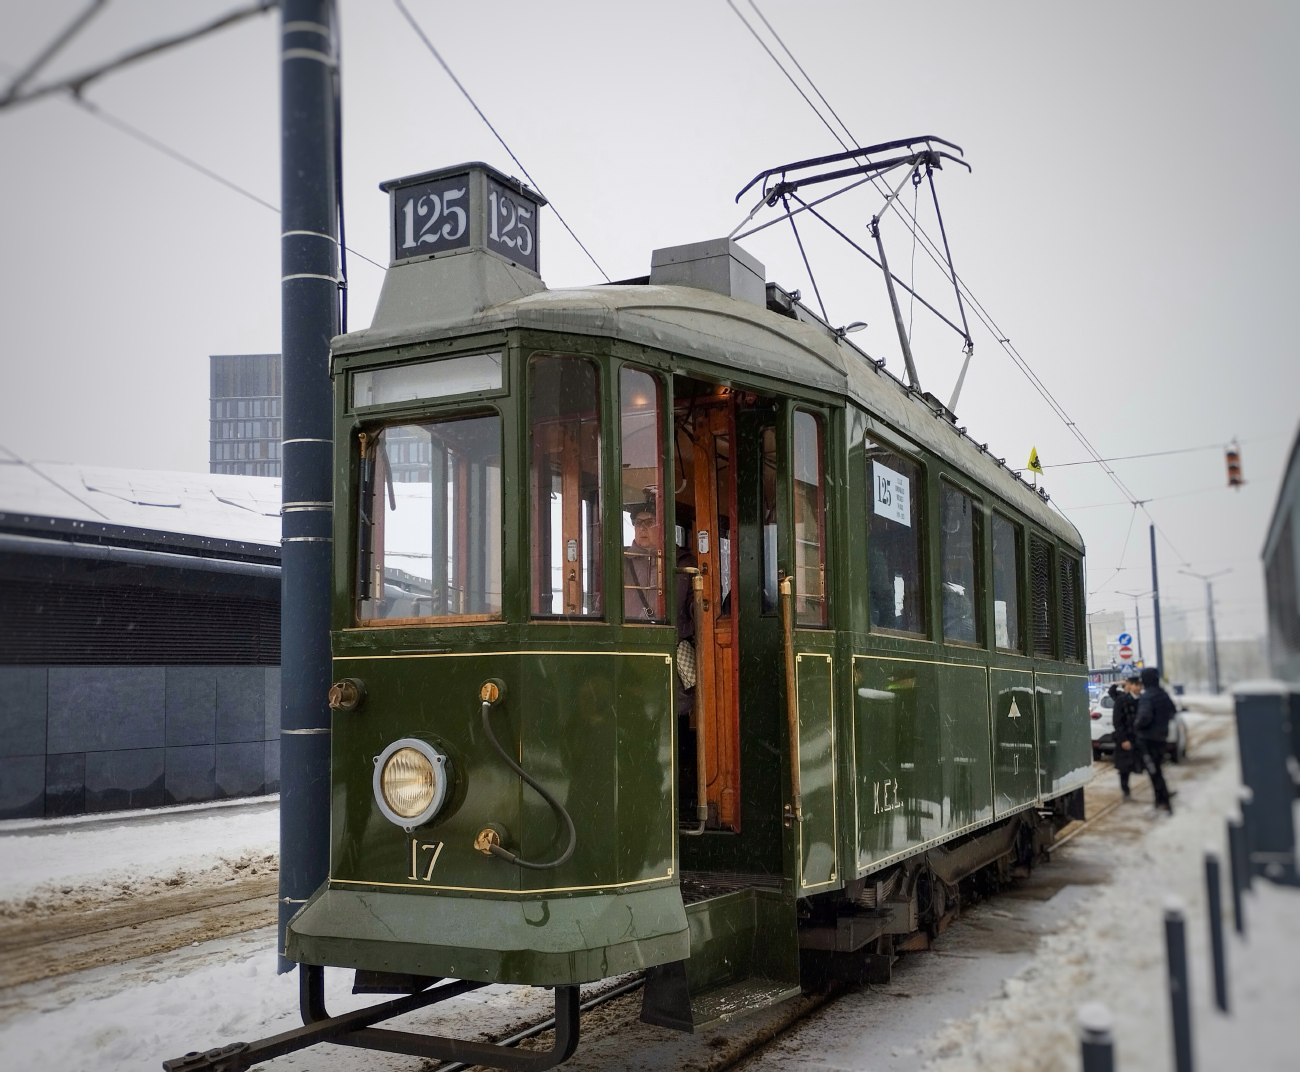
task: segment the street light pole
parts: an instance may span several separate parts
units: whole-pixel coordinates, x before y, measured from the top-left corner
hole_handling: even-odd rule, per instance
[[[1139,599],[1149,594],[1145,592],[1117,592],[1117,594],[1132,598],[1134,602],[1134,630],[1136,638],[1138,662],[1144,664],[1140,618]]]
[[[1187,570],[1179,570],[1180,573],[1203,580],[1206,587],[1207,619],[1207,669],[1210,691],[1217,695],[1220,689],[1219,669],[1212,583],[1213,579],[1231,572],[1231,567],[1209,575],[1200,574]]]
[[[1155,527],[1153,523],[1149,529],[1150,535],[1151,568],[1153,589],[1152,595],[1155,635],[1157,666],[1162,677],[1166,676],[1163,655],[1162,633],[1159,600],[1159,587],[1158,576]]]

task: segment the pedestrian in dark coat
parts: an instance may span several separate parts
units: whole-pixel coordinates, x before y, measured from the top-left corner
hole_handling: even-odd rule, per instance
[[[1169,724],[1176,715],[1176,707],[1166,691],[1161,687],[1158,668],[1146,667],[1141,672],[1142,691],[1138,698],[1138,711],[1135,723],[1135,729],[1142,761],[1150,777],[1155,797],[1155,807],[1172,813],[1170,794],[1165,783],[1161,767],[1168,737]]]
[[[1136,696],[1137,678],[1111,685],[1109,693],[1114,703],[1112,719],[1114,744],[1113,761],[1119,776],[1120,786],[1125,800],[1132,799],[1129,783],[1131,773],[1138,769],[1139,755],[1134,726],[1138,705]]]

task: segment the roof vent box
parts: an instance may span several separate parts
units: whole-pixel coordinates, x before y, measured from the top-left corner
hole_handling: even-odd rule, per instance
[[[767,308],[765,266],[729,238],[718,239],[654,250],[649,281],[651,285],[689,286],[716,292]]]

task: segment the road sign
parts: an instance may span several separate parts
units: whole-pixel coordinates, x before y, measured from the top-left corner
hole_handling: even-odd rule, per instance
[[[1133,659],[1134,653],[1132,647],[1126,643],[1122,643],[1118,651],[1119,660],[1124,663],[1131,663]]]
[[[1132,636],[1126,632],[1120,634],[1117,638],[1118,644],[1122,647],[1126,647],[1132,645]]]

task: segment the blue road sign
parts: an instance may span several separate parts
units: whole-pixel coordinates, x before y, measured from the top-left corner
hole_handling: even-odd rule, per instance
[[[1119,646],[1128,646],[1132,644],[1132,639],[1131,635],[1125,632],[1120,634],[1117,639]]]

